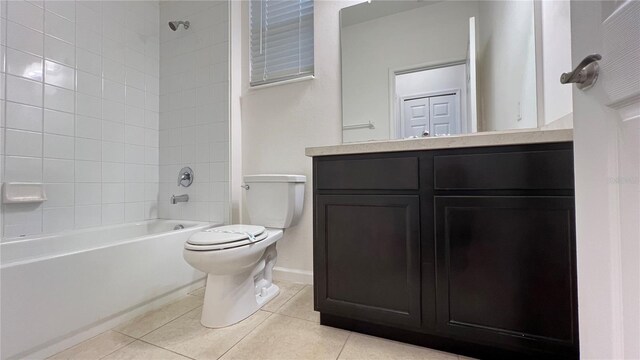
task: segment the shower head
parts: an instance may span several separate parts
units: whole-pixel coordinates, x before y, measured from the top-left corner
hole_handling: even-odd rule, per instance
[[[184,29],[188,29],[190,25],[190,22],[188,21],[171,21],[168,23],[170,28],[172,31],[176,31],[181,24],[184,26]]]

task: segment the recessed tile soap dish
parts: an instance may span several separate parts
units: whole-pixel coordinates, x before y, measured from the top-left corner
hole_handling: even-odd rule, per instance
[[[3,184],[3,194],[2,201],[4,204],[25,203],[40,203],[46,201],[47,199],[44,189],[43,184],[39,183],[8,182]]]

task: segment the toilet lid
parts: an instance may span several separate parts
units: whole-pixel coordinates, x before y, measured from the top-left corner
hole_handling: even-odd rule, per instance
[[[194,234],[187,241],[185,248],[192,250],[213,250],[225,248],[241,246],[261,241],[267,237],[267,233],[263,226],[249,225],[231,225],[211,228]]]

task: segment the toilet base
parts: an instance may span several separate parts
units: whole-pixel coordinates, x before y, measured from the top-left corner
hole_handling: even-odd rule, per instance
[[[251,270],[229,275],[208,274],[202,311],[201,324],[206,327],[213,328],[220,328],[232,325],[245,319],[257,311],[268,302],[279,294],[280,288],[272,282],[272,270],[277,258],[276,244],[274,243],[268,247],[255,267]]]

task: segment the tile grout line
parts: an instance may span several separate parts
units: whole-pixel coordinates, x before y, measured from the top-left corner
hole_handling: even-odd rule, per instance
[[[349,331],[348,335],[337,356],[336,359],[337,360],[339,359],[343,351],[353,332]]]
[[[152,330],[145,333],[139,337],[133,336],[125,333],[115,328],[110,329],[122,334],[139,340],[143,337],[174,321],[192,311],[203,306],[199,305],[195,307],[183,313],[181,313],[175,317],[157,327]],[[167,304],[165,306],[158,309],[156,311],[185,299],[183,298]],[[136,318],[141,318],[154,311],[152,310],[148,312],[140,315]],[[130,321],[136,320],[135,318]],[[185,298],[189,295],[187,294]],[[115,327],[122,325],[121,324]]]
[[[311,285],[304,284],[300,289],[276,309],[272,312],[280,314],[278,311],[282,309],[282,308],[296,297],[299,293],[305,289],[305,287],[309,286]]]
[[[263,324],[269,319],[273,316],[273,313],[266,312],[268,315],[263,321],[258,324],[252,329],[243,336],[227,350],[217,358],[217,360],[221,359],[223,357],[234,348],[247,337],[251,334],[259,327]]]
[[[184,354],[179,353],[170,349],[165,348],[154,344],[144,340],[140,339],[137,340],[157,348],[168,351],[183,357],[190,359],[195,360],[195,358],[188,356]]]
[[[98,360],[105,358],[114,353],[118,351],[123,348],[128,346],[135,342],[137,339],[134,338],[130,336],[117,332],[119,334],[126,336],[132,340],[129,342],[115,349],[107,354],[103,356],[98,358]],[[112,331],[114,330],[109,330]]]

